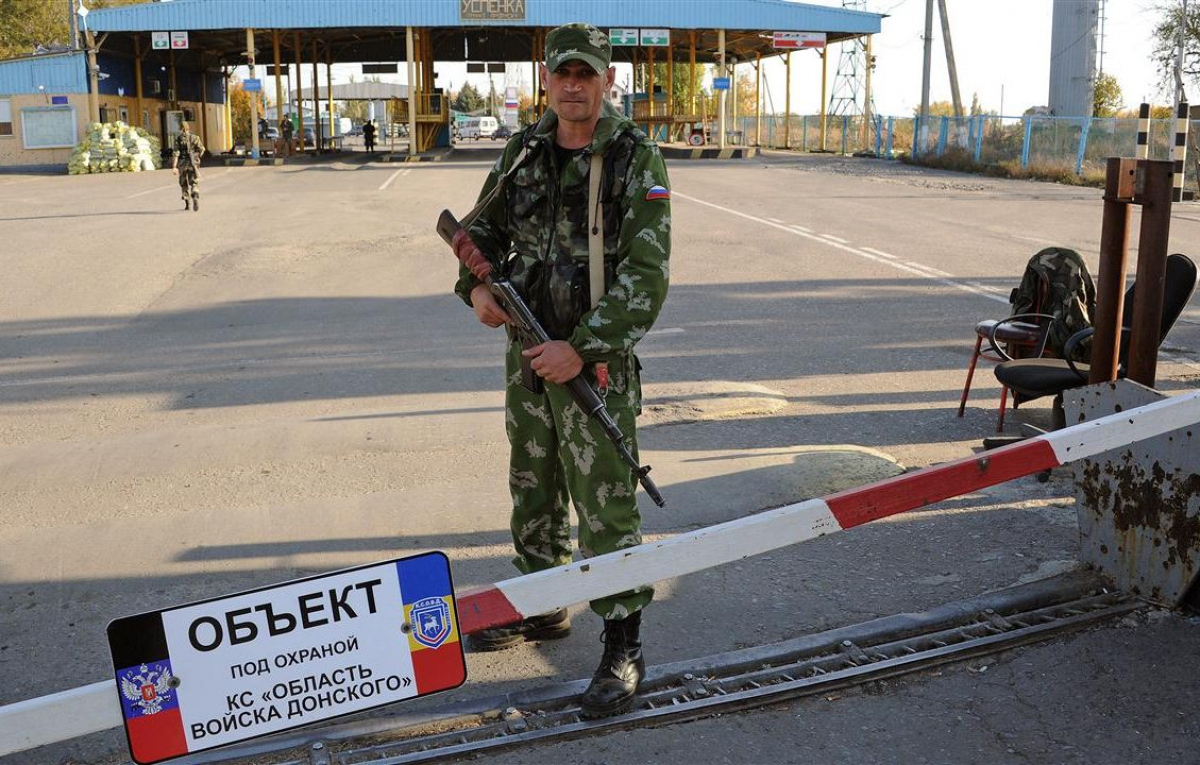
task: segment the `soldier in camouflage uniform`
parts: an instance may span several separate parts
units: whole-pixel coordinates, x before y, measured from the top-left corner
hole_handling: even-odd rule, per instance
[[[476,267],[485,260],[512,281],[554,341],[524,351],[510,341],[506,359],[506,429],[510,444],[511,525],[518,569],[527,574],[571,562],[569,500],[577,511],[581,554],[586,557],[641,544],[640,519],[635,496],[636,478],[599,427],[571,398],[563,384],[581,372],[598,391],[636,454],[635,416],[640,412],[639,364],[633,348],[654,323],[667,293],[670,243],[669,183],[660,151],[633,122],[618,114],[605,99],[614,79],[608,36],[588,24],[571,24],[552,31],[546,39],[546,64],[540,68],[552,108],[541,122],[514,135],[490,173],[479,198],[487,198],[524,148],[528,152],[503,188],[454,244],[463,266],[455,290],[487,326],[500,327],[508,318],[480,277],[487,271]],[[640,638],[641,610],[652,600],[652,588],[643,587],[590,603],[605,622],[603,660],[583,698],[584,713],[595,717],[627,710],[644,672]],[[476,650],[498,650],[529,640],[566,637],[571,627],[564,609],[471,636],[469,642]],[[603,156],[599,198],[603,205],[604,292],[595,308],[590,305],[588,207],[591,157]],[[521,354],[546,383],[538,394],[521,385]]]
[[[172,170],[178,176],[185,210],[189,209],[189,201],[192,210],[199,211],[199,169],[201,158],[206,150],[198,136],[191,132],[189,122],[182,122],[182,131],[175,138],[172,150]]]

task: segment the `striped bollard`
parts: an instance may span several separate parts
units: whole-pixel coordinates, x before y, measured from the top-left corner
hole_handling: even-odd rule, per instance
[[[1139,108],[1136,159],[1148,159],[1149,155],[1150,106],[1148,103],[1142,103]]]
[[[1187,102],[1180,102],[1177,108],[1175,128],[1175,140],[1172,155],[1174,163],[1173,190],[1173,202],[1183,202],[1183,189],[1185,177],[1185,164],[1187,148],[1187,137],[1189,125],[1189,107]]]

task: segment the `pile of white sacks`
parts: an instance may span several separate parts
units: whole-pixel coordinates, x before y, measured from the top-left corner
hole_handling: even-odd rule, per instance
[[[160,143],[157,138],[142,128],[130,126],[119,121],[114,123],[92,123],[82,142],[73,151],[68,163],[68,173],[73,174],[150,171],[161,167]]]

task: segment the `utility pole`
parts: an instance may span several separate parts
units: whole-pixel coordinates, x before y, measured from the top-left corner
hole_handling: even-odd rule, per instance
[[[77,0],[67,0],[70,41],[70,46],[72,50],[79,50],[79,29],[76,4]]]
[[[920,117],[920,131],[914,138],[914,142],[923,149],[923,137],[928,129],[931,67],[932,57],[933,9],[934,0],[926,0],[926,6],[922,90]],[[920,150],[915,150],[913,154],[919,154]]]
[[[946,0],[938,0],[939,11],[944,40],[944,45],[952,93],[953,105],[955,117],[961,120],[964,114],[954,55],[949,22],[946,5]]]
[[[1183,81],[1183,66],[1186,38],[1186,33],[1188,17],[1188,0],[1182,0],[1181,15],[1179,26],[1177,58],[1174,72],[1176,89],[1175,103],[1183,103],[1186,99]]]

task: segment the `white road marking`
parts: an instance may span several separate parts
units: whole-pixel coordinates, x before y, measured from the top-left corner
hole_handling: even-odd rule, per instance
[[[849,240],[848,240],[828,234],[820,234],[821,237],[830,241],[835,242],[841,244],[849,244]]]
[[[127,200],[136,198],[150,194],[179,188],[178,182],[170,185],[154,188],[133,194],[124,198]],[[221,177],[230,173],[233,168],[226,168],[224,172],[218,173],[217,172],[216,177]]]
[[[398,176],[407,175],[411,170],[411,168],[401,168],[391,174],[378,189],[378,191],[383,191],[387,189]]]
[[[779,223],[781,224],[784,222],[780,220],[775,218],[770,218],[767,220],[769,220],[775,223]]]
[[[738,211],[731,208],[702,200],[673,190],[674,197],[689,201],[789,233],[893,268],[911,274],[916,275],[958,290],[984,297],[988,299],[1007,304],[1007,298],[950,278],[939,277],[901,262],[876,255],[859,248],[837,242],[821,236],[797,230],[791,227],[760,217]]]
[[[864,251],[882,257],[893,260],[897,259],[897,256],[869,247],[864,247],[859,248]]]
[[[923,264],[911,261],[905,261],[906,264],[939,276],[952,276],[951,274]]]
[[[802,232],[811,233],[812,229],[802,226],[798,224],[790,224],[792,228]]]
[[[676,334],[685,332],[684,328],[678,327],[657,329],[649,331],[646,336],[665,334]]]

